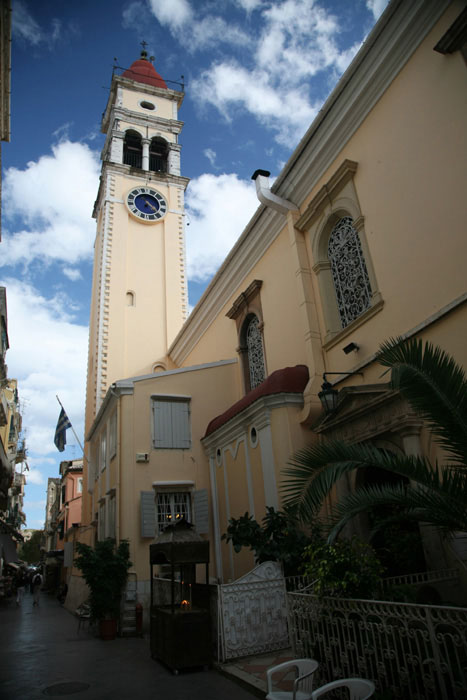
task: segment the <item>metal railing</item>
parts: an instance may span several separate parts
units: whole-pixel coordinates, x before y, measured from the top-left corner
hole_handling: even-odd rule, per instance
[[[287,593],[291,637],[295,656],[315,658],[320,664],[317,674],[321,682],[347,677],[358,676],[374,680],[378,690],[386,693],[385,697],[418,700],[467,700],[467,608],[419,605],[381,601],[323,598],[303,593]]]
[[[459,579],[459,572],[457,568],[445,568],[447,569],[442,569],[423,572],[412,574],[389,577],[382,579],[382,590],[387,590],[390,586],[409,585],[416,586],[422,584],[426,584]]]

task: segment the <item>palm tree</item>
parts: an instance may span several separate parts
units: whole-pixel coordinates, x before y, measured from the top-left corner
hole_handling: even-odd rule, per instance
[[[415,521],[431,524],[446,534],[458,531],[467,531],[467,380],[464,370],[443,350],[421,340],[395,338],[383,343],[378,354],[378,362],[390,371],[392,388],[400,391],[424,420],[434,439],[443,449],[446,456],[446,464],[431,463],[427,457],[399,456],[369,444],[350,444],[340,441],[321,443],[302,449],[290,460],[283,488],[286,505],[296,506],[301,519],[311,522],[317,517],[324,500],[338,480],[345,474],[361,468],[382,469],[404,478],[408,483],[374,485],[361,487],[345,496],[334,506],[328,523],[329,541],[333,541],[345,525],[356,516],[383,506],[390,506],[393,514],[378,522],[376,529],[395,521]]]

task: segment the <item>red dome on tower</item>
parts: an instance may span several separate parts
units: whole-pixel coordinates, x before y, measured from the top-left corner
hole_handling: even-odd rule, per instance
[[[147,53],[142,50],[140,59],[134,61],[130,68],[125,70],[122,75],[122,77],[128,78],[138,82],[148,84],[157,87],[167,89],[167,85],[161,76],[157,72],[151,62],[147,60]]]

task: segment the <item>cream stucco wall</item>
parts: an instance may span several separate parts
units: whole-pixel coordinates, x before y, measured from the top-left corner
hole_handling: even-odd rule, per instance
[[[345,158],[355,161],[359,164],[354,181],[364,221],[364,227],[378,284],[384,303],[384,310],[346,336],[327,353],[328,369],[349,370],[357,357],[343,355],[342,348],[351,340],[360,346],[359,361],[372,355],[385,338],[407,332],[464,293],[466,289],[464,269],[459,263],[465,256],[464,216],[465,164],[467,160],[467,92],[456,88],[465,81],[465,64],[460,53],[444,56],[432,50],[435,44],[457,15],[459,8],[453,6],[431,32],[376,105],[358,130],[310,193],[305,205],[330,178]],[[308,253],[312,264],[311,240],[307,239]],[[319,299],[320,291],[315,278],[315,294]],[[320,328],[324,329],[323,315]]]

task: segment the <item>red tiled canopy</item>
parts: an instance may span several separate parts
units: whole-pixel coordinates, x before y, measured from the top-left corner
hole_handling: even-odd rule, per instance
[[[309,378],[309,373],[306,365],[298,365],[294,367],[288,367],[274,372],[263,382],[259,386],[252,390],[223,413],[211,420],[206,429],[205,437],[212,433],[261,397],[271,395],[283,393],[303,393]]]
[[[161,76],[157,72],[154,67],[153,64],[146,59],[141,58],[135,61],[134,61],[130,68],[123,72],[122,77],[129,78],[135,81],[151,85],[155,87],[163,88],[167,89],[167,85]]]

